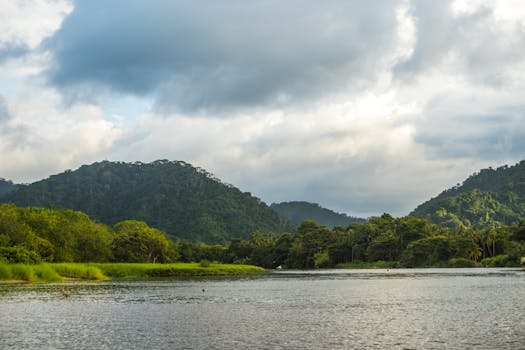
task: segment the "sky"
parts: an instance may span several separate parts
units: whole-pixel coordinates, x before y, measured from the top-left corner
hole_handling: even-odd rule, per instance
[[[303,199],[354,216],[366,217],[387,212],[397,216],[406,215],[420,204],[483,168],[513,164],[525,158],[525,2],[519,0],[426,1],[390,0],[329,0],[325,1],[301,0],[217,0],[0,0],[0,177],[19,183],[27,183],[101,160],[150,162],[159,159],[182,160],[203,168],[219,178],[270,203]]]

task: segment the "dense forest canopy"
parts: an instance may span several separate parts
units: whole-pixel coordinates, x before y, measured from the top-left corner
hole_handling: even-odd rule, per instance
[[[76,210],[84,212],[94,219],[109,225],[129,219],[142,221],[175,237],[211,243],[226,243],[232,239],[247,238],[251,232],[258,230],[278,233],[293,230],[293,226],[288,220],[283,219],[259,199],[219,180],[204,170],[179,161],[160,160],[150,163],[127,163],[106,161],[83,166],[74,171],[68,171],[28,185],[20,186],[13,191],[4,195],[1,201],[23,206],[51,207]]]
[[[346,226],[356,222],[364,222],[367,220],[360,218],[352,217],[345,214],[335,212],[329,209],[321,207],[319,204],[302,201],[292,201],[290,202],[274,203],[269,206],[281,216],[289,220],[294,224],[299,225],[303,222],[309,220],[315,221],[318,224],[332,228],[336,226]]]
[[[316,268],[363,264],[367,266],[401,267],[454,266],[519,266],[525,254],[525,225],[523,208],[525,201],[525,161],[511,167],[484,170],[469,177],[466,181],[418,207],[411,216],[395,218],[388,214],[370,218],[366,221],[336,224],[334,220],[349,218],[307,202],[289,202],[273,206],[293,220],[300,220],[300,215],[316,220],[303,220],[297,228],[258,199],[218,180],[205,171],[182,162],[157,161],[149,164],[101,162],[57,175],[30,185],[14,185],[7,181],[0,182],[12,187],[1,199],[17,203],[28,207],[17,207],[13,204],[0,204],[0,262],[129,262],[216,261],[226,263],[247,263],[269,268],[280,266],[291,268]],[[55,209],[51,207],[84,208],[88,214],[70,209]],[[170,237],[164,233],[163,227],[171,228]],[[325,225],[327,219],[334,226]]]
[[[179,259],[178,250],[176,244],[168,239],[165,234],[158,230],[150,227],[143,222],[135,221],[123,221],[112,227],[92,221],[86,214],[76,211],[45,208],[19,208],[9,204],[0,204],[0,261],[27,263],[50,262],[169,262]]]
[[[16,187],[17,186],[10,181],[0,178],[0,196],[15,189]]]
[[[278,266],[303,269],[308,268],[334,267],[342,264],[390,267],[432,267],[519,266],[521,257],[525,255],[525,226],[490,229],[446,229],[430,223],[425,219],[409,216],[396,219],[386,213],[379,217],[373,217],[364,223],[354,223],[345,228],[337,227],[330,229],[311,221],[306,221],[299,226],[297,234],[265,235],[257,231],[247,240],[231,242],[228,251],[230,255],[237,258],[239,262],[255,264],[263,267],[274,268]]]
[[[354,223],[346,227],[337,226],[331,229],[311,221],[305,221],[298,228],[297,233],[287,233],[276,235],[255,231],[247,239],[231,241],[228,245],[208,244],[170,239],[162,232],[140,221],[128,220],[117,223],[112,227],[92,221],[86,214],[77,211],[45,208],[18,208],[11,204],[1,204],[0,209],[0,263],[79,262],[151,262],[163,263],[177,261],[190,262],[217,261],[223,263],[252,264],[268,268],[280,266],[297,269],[331,267],[341,264],[370,263],[380,262],[388,267],[453,266],[517,266],[525,252],[525,226],[481,230],[476,228],[452,230],[434,225],[422,218],[412,217],[394,218],[387,214],[372,218],[364,223]]]
[[[430,222],[446,227],[481,227],[486,228],[516,225],[525,220],[525,160],[513,166],[504,166],[496,169],[488,168],[472,175],[461,184],[445,191],[436,197],[418,206],[410,215],[427,218]]]

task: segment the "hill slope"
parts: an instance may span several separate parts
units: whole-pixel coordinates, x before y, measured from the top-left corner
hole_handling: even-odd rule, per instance
[[[224,243],[234,238],[246,238],[252,232],[256,230],[280,232],[293,229],[288,221],[282,219],[264,203],[258,199],[230,185],[224,184],[205,171],[184,162],[174,162],[160,160],[148,164],[139,162],[135,163],[110,162],[106,161],[82,166],[74,171],[68,171],[31,184],[21,186],[0,198],[4,202],[10,202],[20,206],[48,206],[83,211],[98,221],[108,224],[112,224],[129,219],[144,221],[153,227],[163,230],[172,236],[212,243]]]
[[[15,189],[16,187],[17,186],[10,181],[0,178],[0,196]]]
[[[307,220],[312,220],[321,225],[332,228],[336,226],[341,226],[345,227],[354,222],[364,222],[367,220],[360,218],[352,217],[345,214],[337,213],[331,210],[321,207],[319,204],[302,201],[293,201],[291,202],[273,203],[270,207],[283,217],[298,225]]]
[[[411,214],[429,219],[433,223],[449,227],[473,226],[484,227],[497,227],[507,225],[514,225],[525,219],[525,160],[513,166],[505,166],[495,169],[484,169],[465,180],[462,184],[445,191],[436,197],[418,206]]]

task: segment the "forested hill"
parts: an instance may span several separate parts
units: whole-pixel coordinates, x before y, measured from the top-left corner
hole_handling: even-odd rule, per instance
[[[204,170],[179,161],[160,160],[150,163],[129,163],[105,161],[83,166],[74,171],[68,171],[28,185],[22,185],[1,197],[0,201],[13,203],[19,206],[31,206],[65,208],[85,212],[92,218],[106,224],[111,224],[130,219],[144,221],[151,226],[163,230],[170,235],[186,239],[211,243],[224,243],[235,238],[246,238],[251,233],[257,230],[279,233],[293,228],[290,222],[281,218],[261,200],[230,185],[223,183]]]
[[[433,223],[449,227],[473,226],[486,227],[495,227],[517,224],[525,219],[525,160],[513,166],[504,166],[496,169],[488,168],[472,175],[461,184],[443,192],[436,197],[418,206],[411,214],[429,219]]]
[[[319,204],[302,201],[293,201],[291,202],[273,203],[270,207],[276,211],[281,216],[291,221],[295,224],[298,225],[307,220],[312,220],[321,225],[332,228],[336,226],[346,227],[352,223],[361,223],[366,221],[365,219],[348,216],[348,215],[335,212],[329,209],[321,207]]]
[[[0,178],[0,196],[1,196],[6,193],[15,189],[16,187],[17,186],[10,181]]]

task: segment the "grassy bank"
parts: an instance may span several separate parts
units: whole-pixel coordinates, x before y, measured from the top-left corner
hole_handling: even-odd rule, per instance
[[[63,281],[67,279],[99,280],[112,279],[141,279],[171,277],[216,276],[245,275],[265,273],[264,269],[255,266],[211,263],[204,264],[192,263],[154,264],[126,263],[89,263],[85,264],[81,263],[51,263],[47,264],[30,265],[28,264],[0,264],[0,281],[50,282]]]

